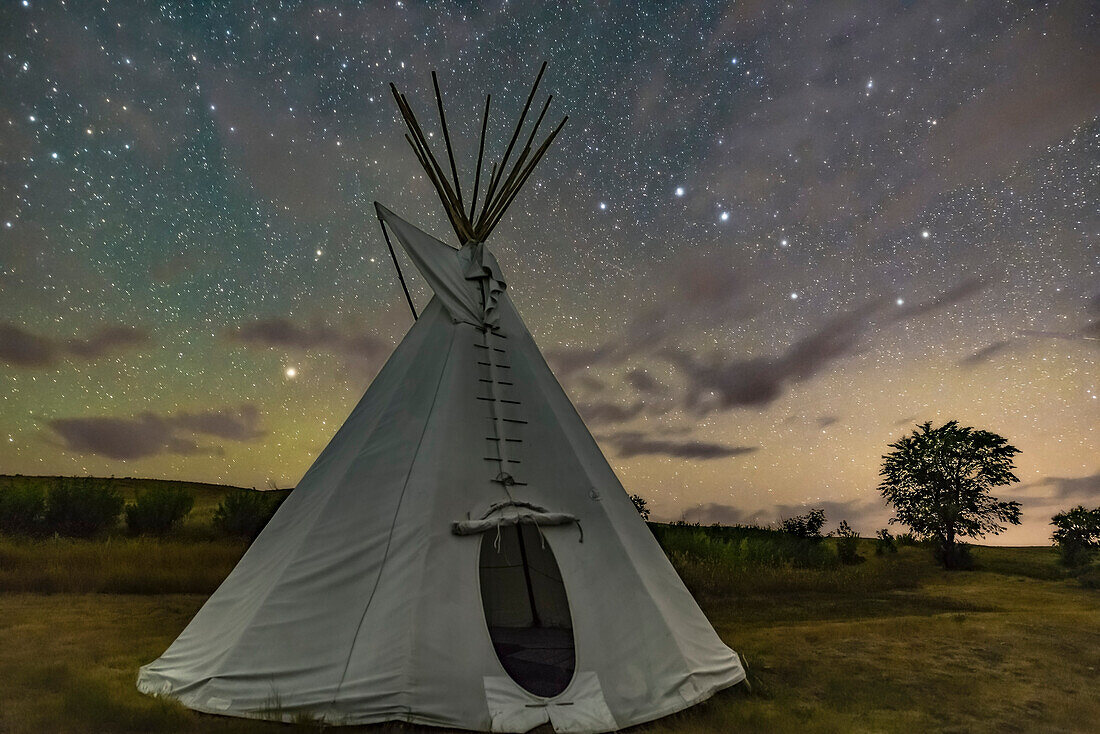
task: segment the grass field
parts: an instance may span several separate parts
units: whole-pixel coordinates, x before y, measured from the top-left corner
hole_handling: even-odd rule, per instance
[[[935,569],[925,548],[905,546],[897,554],[874,556],[871,542],[864,541],[865,564],[797,568],[789,564],[743,563],[712,551],[696,529],[683,528],[678,538],[664,538],[671,557],[721,636],[745,658],[749,681],[679,715],[634,730],[640,732],[1068,732],[1097,731],[1100,709],[1100,591],[1084,587],[1061,568],[1052,548],[976,548],[974,571],[948,573]],[[181,536],[160,541],[113,536],[95,541],[0,539],[0,732],[263,732],[316,731],[316,727],[283,725],[206,716],[136,693],[136,668],[160,655],[246,549],[244,542],[213,539],[185,528]],[[371,732],[420,731],[413,727],[392,725],[351,729]],[[218,488],[209,487],[211,509],[219,500]]]

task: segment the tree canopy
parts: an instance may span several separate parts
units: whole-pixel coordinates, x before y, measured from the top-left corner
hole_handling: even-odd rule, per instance
[[[959,537],[979,538],[1002,532],[1008,524],[1020,524],[1021,510],[1019,502],[999,500],[990,493],[992,489],[1020,481],[1014,473],[1014,457],[1021,452],[1004,438],[991,432],[960,426],[957,421],[950,421],[937,428],[925,421],[910,434],[888,446],[894,450],[884,456],[879,489],[887,503],[893,507],[896,517],[890,521],[905,524],[918,536],[936,541],[941,561],[948,567],[957,567],[962,559],[956,542]]]

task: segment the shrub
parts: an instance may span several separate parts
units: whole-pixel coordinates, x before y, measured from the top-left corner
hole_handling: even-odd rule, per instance
[[[152,535],[163,536],[179,525],[191,510],[195,500],[192,494],[181,488],[170,486],[155,486],[149,490],[136,492],[134,503],[125,506],[125,518],[127,527],[130,533],[136,535]]]
[[[890,553],[898,553],[898,542],[888,529],[884,528],[877,532],[876,537],[875,554],[881,556]]]
[[[842,521],[839,526],[836,532],[837,538],[837,551],[841,562],[846,565],[854,565],[862,562],[866,559],[858,553],[859,538],[857,534],[849,525],[846,521]]]
[[[38,535],[43,528],[45,509],[45,494],[41,488],[33,485],[24,485],[0,490],[0,533],[15,535]]]
[[[631,493],[630,498],[636,509],[643,520],[644,521],[648,522],[650,517],[651,512],[649,511],[647,500],[639,495]]]
[[[216,530],[226,535],[244,538],[252,540],[257,537],[272,517],[286,495],[243,489],[228,492],[216,509],[213,516],[213,524]]]
[[[777,530],[751,526],[713,526],[705,528],[699,526],[676,523],[665,525],[655,523],[650,526],[668,556],[677,556],[689,561],[741,569],[759,567],[786,568],[832,568],[838,565],[837,556],[819,542],[793,536]]]
[[[821,509],[811,509],[808,513],[781,520],[781,531],[799,538],[812,539],[818,539],[822,537],[821,530],[825,522],[825,511]]]
[[[899,547],[910,547],[919,545],[920,541],[912,532],[907,531],[907,532],[899,534],[895,537],[896,542]]]
[[[59,478],[54,479],[46,495],[45,526],[47,531],[70,537],[90,537],[111,528],[116,524],[124,503],[123,497],[106,483],[90,477]]]
[[[1053,516],[1051,522],[1056,528],[1051,539],[1058,544],[1063,564],[1070,567],[1084,566],[1090,563],[1100,545],[1100,508],[1090,510],[1081,505],[1068,510],[1063,511]]]

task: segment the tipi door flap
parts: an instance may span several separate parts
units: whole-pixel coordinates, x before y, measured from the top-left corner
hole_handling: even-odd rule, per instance
[[[573,734],[609,732],[619,728],[605,701],[597,674],[593,670],[576,673],[570,685],[561,695],[549,700],[536,697],[524,690],[508,677],[484,677],[487,704],[493,732],[525,732],[549,721],[556,732]]]

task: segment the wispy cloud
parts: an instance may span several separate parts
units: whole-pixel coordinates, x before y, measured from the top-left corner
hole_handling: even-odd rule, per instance
[[[628,431],[600,437],[613,446],[620,458],[629,458],[645,455],[655,455],[676,458],[707,460],[733,457],[755,452],[759,447],[751,446],[739,446],[696,440],[675,440],[648,436],[640,432]]]
[[[246,323],[229,332],[230,339],[240,343],[262,347],[275,347],[290,350],[319,351],[372,360],[377,360],[387,355],[390,346],[384,341],[369,334],[345,334],[324,325],[301,325],[285,318],[268,318]]]
[[[42,368],[54,366],[66,358],[90,361],[98,359],[110,353],[135,347],[151,342],[149,333],[135,326],[115,325],[102,327],[92,332],[87,336],[61,340],[39,335],[11,323],[0,323],[0,359],[14,366],[28,368]]]

